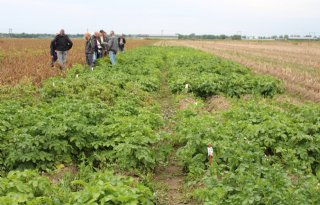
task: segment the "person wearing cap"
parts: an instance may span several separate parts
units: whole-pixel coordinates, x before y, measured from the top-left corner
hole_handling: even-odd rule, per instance
[[[107,45],[108,39],[105,31],[104,30],[100,30],[100,41],[102,48],[102,57],[105,57],[107,54]]]
[[[65,33],[64,29],[61,29],[59,35],[56,36],[54,40],[53,45],[57,53],[58,62],[60,66],[61,71],[62,70],[65,68],[67,60],[67,52],[72,48],[73,44],[73,43]]]
[[[118,42],[119,48],[121,52],[124,52],[124,48],[126,43],[126,41],[123,34],[121,34],[118,38]]]
[[[116,38],[115,37],[114,31],[111,31],[110,34],[110,39],[109,39],[107,47],[108,47],[109,55],[111,64],[114,65],[116,62],[116,56],[118,49],[118,42]]]

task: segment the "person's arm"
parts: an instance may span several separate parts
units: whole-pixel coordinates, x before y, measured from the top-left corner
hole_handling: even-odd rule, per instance
[[[56,52],[57,42],[57,40],[58,36],[56,36],[53,41],[53,46],[54,52]]]
[[[126,41],[124,37],[123,40],[123,44],[126,44]]]
[[[113,44],[113,39],[111,37],[108,42],[108,45],[107,45],[109,52],[111,48],[112,48]]]
[[[88,42],[89,44],[89,49],[88,49],[92,55],[94,52],[94,46],[91,38]]]
[[[50,44],[50,55],[53,56],[55,51],[54,40],[52,40]]]
[[[68,39],[68,50],[70,50],[72,48],[73,44],[73,42],[69,39],[71,38],[67,37]]]

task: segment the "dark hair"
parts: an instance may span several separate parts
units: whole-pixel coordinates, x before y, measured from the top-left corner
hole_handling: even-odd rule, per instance
[[[99,32],[102,33],[106,32],[105,31],[101,29]]]

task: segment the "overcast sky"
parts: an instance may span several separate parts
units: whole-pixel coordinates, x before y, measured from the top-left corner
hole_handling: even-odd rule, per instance
[[[113,30],[117,33],[134,33],[161,34],[162,29],[164,34],[173,34],[177,33],[186,34],[194,33],[199,34],[231,34],[254,35],[295,34],[306,35],[314,32],[320,36],[320,0],[124,0],[120,1],[100,0],[91,1],[87,0],[0,0],[0,32],[7,33],[10,27],[14,33],[26,32],[27,33],[55,33],[61,28],[65,29],[67,33],[84,33],[87,29],[91,32],[102,28],[107,31]]]

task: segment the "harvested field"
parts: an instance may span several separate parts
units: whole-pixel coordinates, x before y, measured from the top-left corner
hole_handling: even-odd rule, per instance
[[[283,81],[287,90],[292,93],[298,95],[303,98],[309,99],[318,102],[320,101],[320,42],[303,42],[263,41],[194,41],[180,40],[178,41],[171,41],[159,42],[159,44],[166,45],[173,45],[186,46],[202,50],[237,62],[250,68],[259,73],[269,74],[277,77]]]
[[[0,39],[0,85],[14,85],[22,81],[31,82],[38,85],[44,80],[52,76],[61,75],[65,75],[57,68],[51,68],[50,64],[51,60],[50,51],[50,43],[51,39]],[[84,47],[84,39],[72,39],[74,46],[70,51],[68,57],[68,68],[75,64],[85,64]],[[140,46],[154,43],[156,41],[148,40],[136,40],[128,39],[126,47],[128,49]]]

